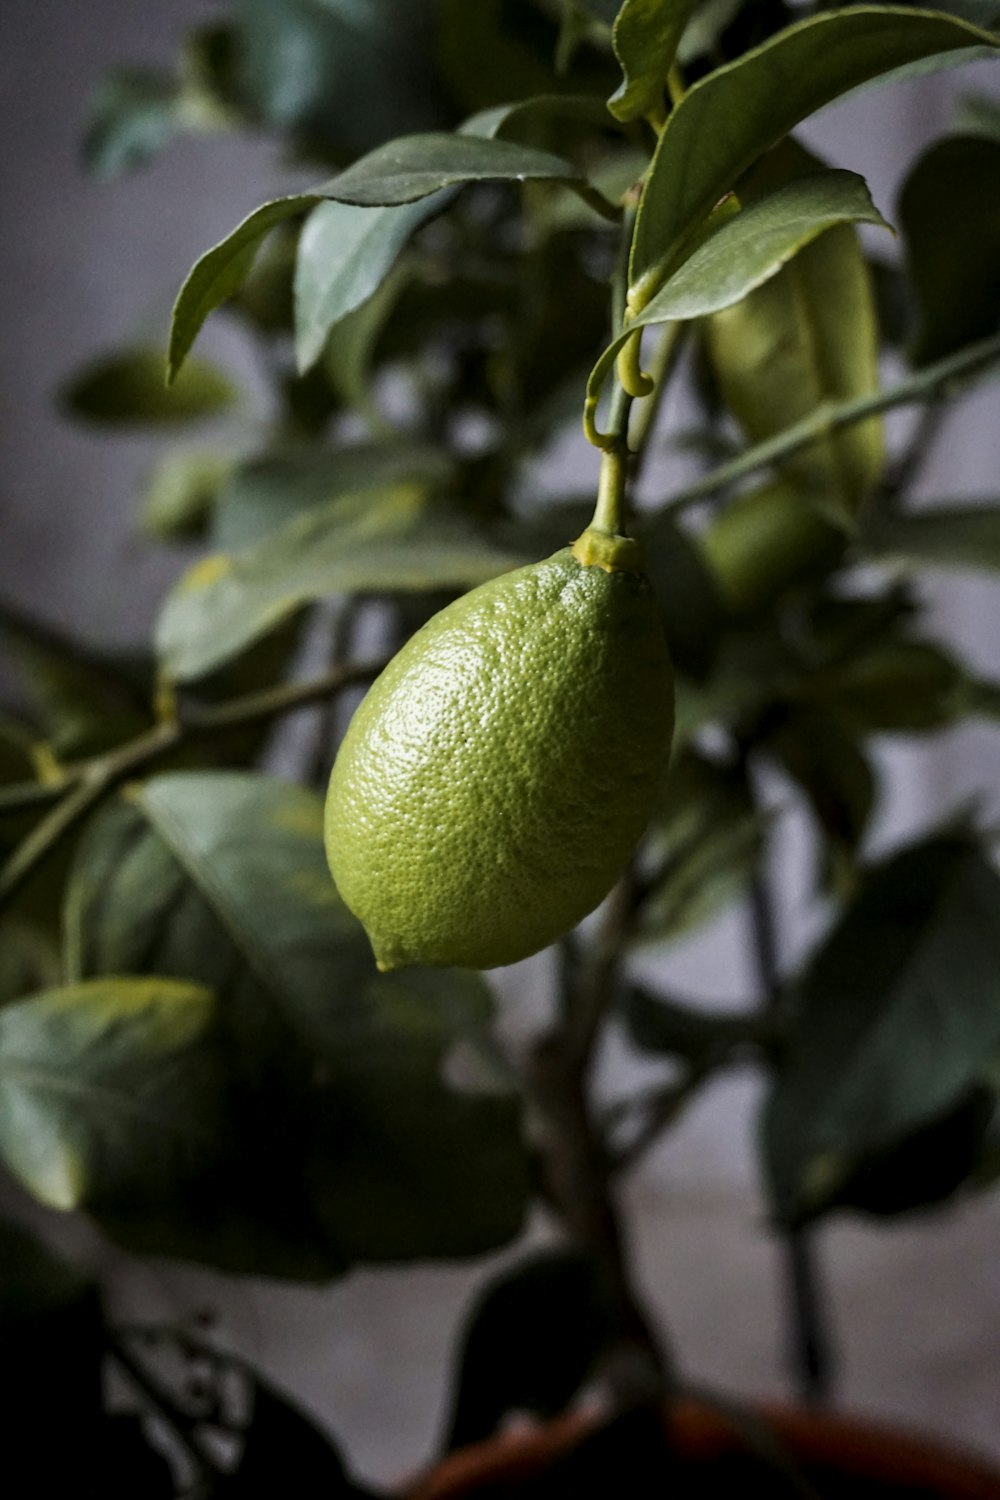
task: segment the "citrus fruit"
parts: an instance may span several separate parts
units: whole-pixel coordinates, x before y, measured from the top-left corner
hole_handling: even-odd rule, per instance
[[[414,635],[374,683],[354,716],[334,764],[326,805],[326,849],[339,894],[367,929],[380,968],[391,969],[410,964],[488,968],[515,962],[547,946],[597,906],[618,878],[644,826],[667,763],[673,720],[673,678],[654,596],[633,541],[587,530],[575,545],[479,586],[444,609]]]

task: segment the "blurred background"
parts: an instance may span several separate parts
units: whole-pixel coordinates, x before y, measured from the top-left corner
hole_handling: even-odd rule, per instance
[[[87,96],[108,65],[167,62],[184,30],[214,13],[199,0],[76,0],[5,0],[1,96],[4,110],[3,195],[7,228],[1,247],[3,484],[0,494],[0,600],[108,645],[146,642],[161,596],[191,557],[148,545],[137,533],[136,496],[162,445],[156,436],[103,436],[60,415],[55,393],[82,362],[136,335],[163,344],[173,295],[194,259],[254,206],[307,180],[267,141],[238,136],[186,137],[147,169],[107,184],[88,180],[78,164]],[[126,1257],[80,1226],[31,1209],[8,1182],[0,1185],[11,1207],[84,1255],[108,1279],[121,1315],[182,1317],[203,1306],[218,1312],[223,1337],[332,1424],[362,1473],[384,1480],[409,1472],[427,1457],[441,1422],[448,1350],[464,1302],[493,1265],[359,1273],[326,1290],[272,1286]],[[839,1220],[820,1237],[820,1261],[829,1296],[843,1405],[915,1425],[1000,1455],[1000,1198],[988,1198],[873,1229],[860,1220]],[[787,1389],[778,1320],[780,1259],[763,1220],[751,1157],[754,1089],[736,1077],[709,1091],[631,1185],[640,1278],[690,1377],[742,1393],[771,1396]],[[836,164],[865,172],[876,203],[891,222],[899,178],[924,144],[946,126],[957,95],[970,86],[997,93],[995,70],[977,66],[871,92],[826,112],[802,134]],[[893,792],[881,810],[876,842],[887,846],[980,788],[1000,787],[1000,736],[985,727],[932,737],[917,749],[883,745]],[[951,418],[921,487],[929,497],[995,496],[1000,464],[1000,402],[996,385],[986,385]],[[745,916],[737,910],[694,940],[673,945],[665,960],[676,989],[728,1003],[746,997]],[[974,665],[995,677],[1000,605],[995,586],[982,578],[928,582],[935,609]],[[794,955],[808,934],[792,898],[806,855],[793,823],[777,852],[782,954]],[[266,394],[243,344],[216,318],[203,346],[240,379],[248,434]],[[530,1026],[545,988],[545,956],[497,976],[510,997],[511,1026]],[[584,485],[594,482],[594,456],[580,438],[559,452]],[[610,1088],[623,1062],[611,1054],[605,1061]]]

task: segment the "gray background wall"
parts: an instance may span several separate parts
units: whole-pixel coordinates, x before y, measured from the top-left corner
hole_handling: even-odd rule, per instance
[[[75,165],[85,94],[107,64],[163,61],[186,26],[213,13],[194,0],[158,5],[126,0],[4,0],[0,84],[3,115],[2,194],[5,228],[0,256],[2,483],[0,487],[0,595],[108,642],[142,641],[181,560],[136,541],[135,493],[160,444],[144,437],[107,439],[62,421],[52,410],[51,393],[82,360],[139,330],[161,338],[173,293],[193,259],[263,198],[288,189],[293,178],[267,143],[226,137],[182,142],[149,170],[107,186],[85,181]],[[364,1272],[327,1291],[236,1283],[165,1264],[137,1263],[100,1244],[78,1225],[45,1221],[111,1275],[120,1311],[180,1315],[205,1301],[222,1309],[222,1335],[285,1382],[341,1435],[353,1457],[372,1477],[391,1478],[422,1462],[433,1441],[444,1391],[445,1356],[462,1301],[486,1268],[427,1267],[407,1272]],[[823,1259],[833,1296],[845,1404],[902,1419],[1000,1454],[1000,1282],[997,1265],[1000,1202],[993,1198],[881,1232],[858,1222],[838,1224],[823,1236]],[[739,1079],[713,1089],[642,1171],[627,1193],[637,1228],[639,1268],[650,1299],[669,1321],[683,1363],[693,1376],[745,1393],[774,1394],[785,1389],[776,1324],[778,1265],[755,1195],[751,1143],[755,1097],[751,1082]],[[828,112],[806,132],[818,149],[868,176],[877,202],[891,220],[898,172],[946,122],[955,92],[969,84],[998,89],[990,70],[976,68],[866,95]],[[888,842],[950,806],[972,785],[985,787],[993,803],[1000,783],[1000,736],[974,727],[916,748],[887,744],[882,755],[893,786],[878,823],[878,840]],[[995,495],[1000,456],[997,386],[987,386],[953,418],[923,487],[929,496]],[[663,961],[677,987],[719,999],[746,994],[744,914],[734,911],[707,936],[676,947]],[[927,586],[938,617],[979,668],[995,676],[998,598],[990,581],[932,579]],[[794,894],[804,867],[801,831],[791,824],[776,860],[783,892],[782,943],[790,955],[803,943],[808,925]],[[502,975],[514,1027],[529,1026],[546,979],[544,959]],[[212,329],[205,348],[239,362],[243,353],[221,325]],[[248,425],[265,398],[248,369]],[[622,1060],[608,1056],[606,1086],[622,1082]],[[566,457],[584,475],[592,456],[580,449]]]

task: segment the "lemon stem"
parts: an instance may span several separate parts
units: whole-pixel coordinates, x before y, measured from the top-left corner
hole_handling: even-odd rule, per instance
[[[622,386],[616,383],[609,414],[609,423],[602,454],[596,503],[589,529],[612,535],[625,535],[626,494],[629,454],[627,434],[632,397]]]

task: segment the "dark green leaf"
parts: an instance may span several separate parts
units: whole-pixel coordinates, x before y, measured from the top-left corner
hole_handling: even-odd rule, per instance
[[[242,90],[252,109],[268,123],[342,156],[352,156],[395,134],[434,126],[441,112],[431,56],[433,5],[429,0],[298,0],[236,0]]]
[[[62,1308],[75,1302],[89,1287],[89,1279],[78,1267],[63,1259],[25,1229],[6,1219],[0,1225],[0,1326]]]
[[[411,233],[449,204],[454,194],[446,190],[400,207],[360,207],[338,202],[320,202],[307,218],[300,239],[295,272],[295,315],[297,360],[300,371],[306,371],[319,358],[331,329],[370,299],[386,278]]]
[[[74,973],[150,969],[215,985],[235,1043],[231,1060],[243,1080],[243,1098],[228,1127],[227,1144],[249,1168],[256,1195],[240,1200],[257,1230],[238,1248],[246,1269],[303,1275],[328,1274],[352,1260],[466,1255],[494,1247],[517,1232],[524,1204],[527,1177],[519,1132],[519,1104],[506,1082],[478,1092],[447,1077],[458,1047],[471,1057],[482,1047],[492,1012],[490,992],[478,974],[419,970],[378,975],[364,931],[338,899],[322,850],[322,801],[301,788],[245,773],[163,775],[130,794],[92,827],[80,855],[67,905],[68,964]]]
[[[181,128],[180,97],[176,81],[153,70],[142,68],[120,68],[108,73],[95,90],[89,106],[89,114],[82,145],[83,162],[95,176],[107,179],[144,165],[155,158]]]
[[[958,664],[939,647],[928,642],[900,638],[874,641],[870,647],[839,666],[813,675],[807,689],[821,705],[832,709],[854,732],[862,734],[889,732],[917,733],[937,730],[955,721],[965,710],[965,676]]]
[[[647,570],[655,586],[672,661],[679,670],[695,678],[703,678],[712,665],[722,624],[722,601],[713,577],[697,545],[669,514],[665,512],[646,520],[640,517],[636,528]]]
[[[470,5],[467,0],[437,0],[435,50],[439,73],[462,112],[470,112],[556,91],[569,85],[557,74],[554,63],[560,35],[556,26],[532,0],[480,0]],[[574,68],[573,87],[579,90],[579,67]],[[612,72],[609,66],[607,87],[611,88]]]
[[[844,1163],[886,1148],[955,1107],[979,1075],[1000,1040],[1000,880],[978,850],[963,838],[942,835],[910,847],[871,871],[858,896],[813,957],[794,990],[795,1022],[765,1110],[763,1147],[779,1217],[796,1216],[801,1205],[827,1195],[830,1183],[842,1180]]]
[[[608,102],[608,107],[619,120],[627,121],[650,115],[658,117],[663,115],[663,96],[667,80],[682,35],[694,6],[694,0],[624,0],[613,28],[614,50],[624,75],[622,84]]]
[[[956,351],[968,343],[994,333],[1000,323],[1000,175],[1000,141],[976,136],[953,136],[937,142],[927,150],[905,180],[898,204],[909,267],[920,315],[920,324],[913,351],[914,363],[922,365]]]
[[[763,285],[821,235],[837,226],[862,221],[886,225],[871,201],[864,180],[852,173],[821,169],[782,186],[730,217],[692,253],[602,354],[588,382],[588,396],[596,399],[618,351],[636,329],[653,324],[704,317],[732,306]]]
[[[876,788],[874,772],[857,739],[836,717],[817,708],[805,707],[791,709],[763,743],[762,748],[777,760],[788,775],[801,789],[811,805],[820,827],[833,844],[853,854],[862,840],[875,804]]]
[[[495,1276],[476,1297],[461,1334],[458,1369],[454,1372],[452,1406],[446,1443],[449,1451],[485,1440],[500,1428],[505,1416],[517,1410],[549,1419],[566,1409],[585,1383],[595,1361],[622,1329],[598,1268],[582,1250],[542,1251]],[[531,1359],[524,1356],[528,1345],[532,1351]]]
[[[156,465],[146,481],[142,512],[143,529],[153,537],[166,541],[186,541],[200,538],[204,535],[219,495],[233,466],[233,460],[214,451],[188,450],[167,453]]]
[[[235,469],[219,497],[211,541],[221,551],[235,551],[276,532],[304,512],[344,494],[377,491],[401,481],[419,480],[444,486],[452,477],[452,464],[445,453],[428,445],[397,439],[383,443],[357,444],[328,450],[309,448],[263,455],[245,461]]]
[[[158,349],[137,348],[103,357],[89,364],[60,391],[60,402],[75,417],[94,423],[131,424],[158,424],[189,421],[214,416],[230,407],[236,399],[236,391],[229,378],[213,365],[201,360],[189,362],[182,377],[168,387],[164,381],[162,354]]]
[[[760,1023],[753,1015],[700,1009],[691,1004],[664,997],[634,984],[628,988],[622,1008],[622,1015],[629,1038],[643,1052],[683,1058],[699,1071],[711,1067],[714,1061],[728,1057],[735,1048],[754,1044],[760,1037]]]
[[[179,682],[199,677],[226,661],[305,602],[328,595],[369,591],[446,589],[474,585],[524,561],[496,546],[462,517],[434,502],[426,485],[400,483],[382,490],[349,493],[309,511],[292,522],[278,535],[236,554],[216,554],[194,565],[168,597],[157,627],[157,645],[164,672]]]
[[[819,1171],[810,1183],[811,1195],[795,1205],[797,1221],[802,1224],[838,1208],[856,1209],[882,1218],[934,1207],[973,1183],[996,1108],[996,1094],[986,1085],[975,1085],[953,1108],[883,1150],[859,1157],[825,1161],[826,1182]]]
[[[759,156],[810,115],[834,99],[879,76],[891,74],[918,60],[936,57],[942,62],[989,55],[1000,43],[989,34],[950,19],[900,7],[859,5],[815,15],[792,25],[736,61],[717,69],[691,87],[667,120],[644,187],[631,255],[630,282],[633,289],[652,283],[652,291],[672,265],[686,237]]]
[[[61,976],[60,955],[51,935],[39,926],[8,914],[0,922],[0,1007],[45,988],[59,984]]]
[[[739,774],[688,749],[674,758],[663,796],[663,814],[655,818],[647,838],[647,856],[654,866],[639,914],[636,939],[641,944],[662,943],[705,924],[745,891],[761,851],[763,826],[744,781]]]
[[[0,1012],[0,1153],[11,1171],[41,1202],[63,1210],[122,1200],[147,1201],[164,1183],[217,1156],[224,1133],[221,1099],[222,1060],[213,1040],[214,1000],[205,988],[164,978],[104,978],[73,984],[6,1007]]]

